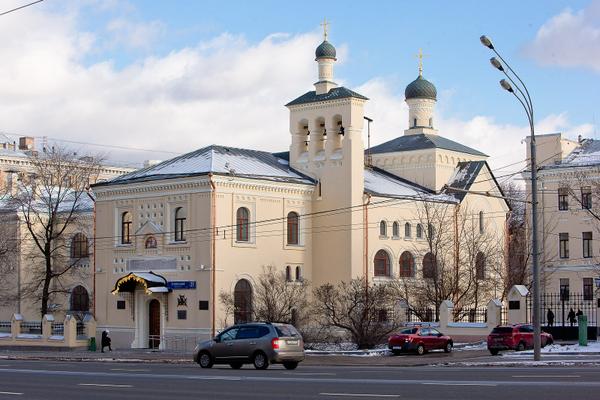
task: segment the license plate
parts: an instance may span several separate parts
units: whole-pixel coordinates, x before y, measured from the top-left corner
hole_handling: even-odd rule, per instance
[[[298,345],[299,343],[299,341],[297,340],[288,340],[287,339],[286,344],[291,345]]]

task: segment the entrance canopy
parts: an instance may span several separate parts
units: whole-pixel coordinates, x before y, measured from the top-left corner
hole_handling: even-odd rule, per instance
[[[138,286],[143,288],[147,294],[158,293],[166,293],[171,292],[167,285],[167,280],[162,276],[151,272],[132,272],[125,276],[118,279],[112,292],[112,294],[127,292],[134,292]]]

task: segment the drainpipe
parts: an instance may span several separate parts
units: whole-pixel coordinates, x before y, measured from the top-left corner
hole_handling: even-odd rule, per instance
[[[369,278],[368,265],[369,267],[368,250],[369,243],[368,238],[368,226],[369,228],[368,219],[368,207],[371,201],[371,196],[369,193],[365,193],[367,197],[367,201],[363,205],[363,221],[364,243],[364,264],[365,286],[365,292],[368,297],[368,286]]]
[[[459,271],[460,267],[459,262],[460,253],[459,244],[459,233],[458,224],[459,218],[460,204],[456,204],[454,212],[454,239],[455,255],[454,253],[455,261],[455,279],[456,291],[454,295],[456,297],[458,291],[459,285]],[[456,298],[455,299],[455,305],[456,303]]]
[[[93,215],[93,266],[92,264],[93,272],[92,270],[93,278],[93,285],[92,308],[92,314],[96,320],[96,256],[96,201],[94,197],[90,194],[90,190],[89,186],[86,190],[88,195],[94,204],[92,213]]]
[[[208,175],[209,183],[211,187],[211,232],[212,230],[211,239],[211,294],[212,299],[211,322],[211,337],[215,337],[216,331],[216,260],[216,192],[215,194],[216,188],[214,182],[212,179],[213,175],[210,172]]]

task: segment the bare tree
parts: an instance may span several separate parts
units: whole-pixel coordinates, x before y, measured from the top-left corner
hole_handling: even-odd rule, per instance
[[[0,280],[0,306],[6,306],[13,313],[16,309],[16,297],[17,289],[15,285],[16,279],[17,258],[19,242],[19,232],[17,227],[18,219],[13,215],[3,213],[0,207],[0,277],[3,277]]]
[[[13,210],[18,217],[23,231],[20,247],[21,254],[25,254],[26,258],[19,296],[40,305],[40,315],[48,313],[50,305],[58,294],[68,292],[65,282],[75,274],[85,273],[75,268],[82,257],[88,257],[87,251],[82,253],[70,253],[70,241],[67,236],[90,225],[93,208],[93,199],[88,191],[90,183],[96,181],[100,170],[100,159],[95,157],[80,157],[65,149],[53,148],[42,153],[34,152],[28,157],[32,167],[30,175],[19,180],[8,201],[7,209]]]
[[[262,273],[258,276],[253,288],[253,298],[252,311],[254,320],[268,322],[278,322],[289,323],[298,326],[302,326],[305,322],[308,316],[309,303],[308,298],[308,290],[309,282],[303,279],[294,281],[291,281],[284,272],[277,272],[273,266],[265,266]],[[226,317],[235,315],[236,309],[234,295],[231,293],[222,291],[219,295],[220,301],[224,305]],[[227,318],[223,323],[227,326]]]
[[[359,349],[370,348],[385,341],[388,335],[399,328],[402,318],[393,311],[398,303],[399,295],[397,283],[393,281],[366,285],[364,278],[357,278],[347,282],[341,282],[337,285],[325,284],[314,289],[314,316],[327,327],[341,329],[347,332]]]

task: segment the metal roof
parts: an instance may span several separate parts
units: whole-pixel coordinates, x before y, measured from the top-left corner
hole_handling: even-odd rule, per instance
[[[480,156],[487,157],[487,155],[479,151],[444,137],[434,134],[416,134],[412,135],[404,135],[373,147],[370,150],[372,154],[391,153],[395,152],[410,151],[434,148],[438,148]]]
[[[561,168],[572,167],[596,166],[600,165],[600,140],[589,139],[585,139],[580,146],[575,149],[558,164],[541,167],[544,169]]]
[[[330,89],[328,93],[321,94],[317,95],[316,91],[312,91],[308,92],[292,101],[286,104],[286,106],[289,106],[322,101],[334,100],[353,97],[365,100],[368,100],[368,98],[362,95],[344,87],[335,87],[337,88]]]
[[[315,184],[314,180],[292,169],[287,160],[277,157],[269,152],[213,145],[167,160],[161,163],[126,174],[105,182],[99,183],[93,186],[103,186],[145,181],[203,175],[210,173],[233,176],[305,184]]]

